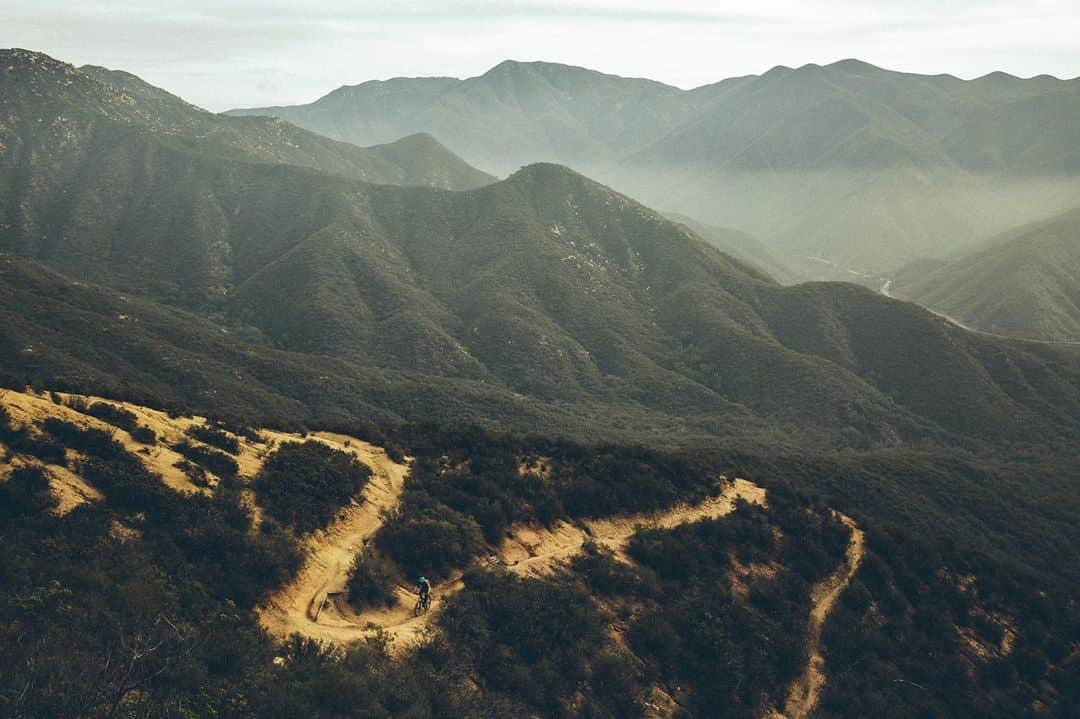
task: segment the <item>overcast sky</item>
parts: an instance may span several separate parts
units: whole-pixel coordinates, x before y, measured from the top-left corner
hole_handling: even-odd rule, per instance
[[[506,58],[563,62],[623,75],[649,77],[687,88],[735,75],[759,73],[779,64],[792,66],[855,57],[892,69],[931,73],[946,72],[969,78],[999,69],[1023,76],[1047,73],[1063,77],[1080,76],[1080,0],[760,0],[737,2],[678,0],[586,0],[575,2],[463,0],[306,0],[302,2],[238,0],[4,0],[0,20],[0,46],[39,50],[75,64],[91,63],[131,71],[208,109],[307,102],[340,85],[404,75],[477,75]]]

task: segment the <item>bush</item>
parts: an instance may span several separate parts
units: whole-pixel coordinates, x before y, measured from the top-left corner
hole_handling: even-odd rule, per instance
[[[142,444],[151,445],[155,443],[157,438],[155,432],[148,427],[140,425],[130,430],[130,434],[133,440]]]
[[[562,574],[549,579],[521,579],[509,574],[475,570],[464,575],[466,588],[448,602],[438,621],[452,645],[472,657],[483,684],[491,690],[528,703],[539,716],[582,717],[624,717],[641,715],[642,686],[640,669],[611,647],[604,630],[610,619],[606,611],[595,603],[581,584]]]
[[[187,440],[172,445],[172,449],[187,459],[212,472],[220,478],[235,477],[238,471],[238,466],[235,460],[222,452],[202,446],[190,444]]]
[[[347,585],[348,601],[356,607],[394,606],[397,602],[394,588],[400,573],[394,565],[387,560],[366,552],[358,557],[351,571]]]
[[[65,447],[54,438],[46,434],[34,437],[27,429],[17,429],[12,427],[10,415],[5,407],[0,406],[0,441],[7,445],[10,454],[21,454],[33,456],[46,463],[62,465],[66,464],[66,456]]]
[[[454,569],[463,567],[483,552],[485,546],[480,526],[475,520],[441,503],[434,502],[420,495],[407,493],[404,503],[404,511],[381,527],[376,538],[378,546],[389,554],[409,576],[424,574],[435,579],[443,579]]]
[[[83,453],[89,456],[107,459],[126,454],[125,450],[113,437],[111,433],[99,429],[81,427],[71,422],[54,418],[47,418],[38,424],[42,430],[53,437],[66,447]]]
[[[57,506],[57,501],[50,491],[48,477],[40,467],[28,466],[15,469],[8,480],[0,484],[0,517],[9,518],[39,514]]]
[[[287,442],[271,455],[252,484],[259,503],[270,515],[301,533],[307,533],[328,525],[340,508],[363,489],[372,472],[351,454],[336,450],[321,442],[312,440],[303,443]]]
[[[194,439],[222,450],[231,454],[236,455],[239,451],[239,442],[237,438],[217,428],[206,425],[191,425],[186,429],[186,434]]]
[[[119,428],[130,432],[136,427],[137,421],[137,416],[132,412],[128,410],[106,402],[95,402],[86,409],[86,413]]]

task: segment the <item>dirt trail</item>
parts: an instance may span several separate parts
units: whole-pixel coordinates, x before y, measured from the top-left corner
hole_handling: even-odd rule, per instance
[[[422,642],[444,602],[464,586],[457,576],[435,587],[432,609],[419,617],[412,616],[416,595],[398,586],[398,604],[392,608],[355,612],[344,599],[344,588],[351,562],[365,540],[375,532],[381,523],[380,511],[395,505],[401,488],[405,466],[391,464],[383,468],[384,478],[391,471],[401,472],[401,478],[390,481],[391,491],[384,491],[359,506],[354,506],[323,535],[310,540],[308,562],[295,582],[277,594],[261,614],[262,625],[279,638],[292,633],[335,643],[345,643],[368,636],[379,630],[388,634],[390,651],[397,655]],[[571,523],[561,521],[551,528],[517,527],[498,549],[494,557],[510,571],[523,576],[548,575],[579,552],[589,540],[610,548],[622,561],[629,561],[624,551],[632,535],[641,527],[669,528],[703,519],[720,517],[732,511],[736,498],[764,505],[765,490],[738,478],[720,495],[695,505],[680,505],[664,512]],[[377,470],[379,459],[369,465]]]
[[[314,437],[351,452],[373,471],[359,499],[345,508],[327,529],[314,532],[306,541],[304,565],[294,580],[274,594],[258,611],[260,623],[270,634],[282,638],[294,633],[328,642],[343,643],[360,638],[368,631],[367,622],[345,615],[326,606],[328,597],[342,593],[353,561],[383,522],[383,512],[397,506],[409,466],[392,461],[383,449],[340,435],[321,433]],[[381,617],[385,624],[375,624],[407,634],[407,609]]]
[[[578,553],[586,542],[592,541],[611,550],[621,561],[630,561],[625,552],[626,546],[640,527],[667,529],[704,519],[722,517],[733,510],[736,499],[741,498],[752,503],[765,505],[765,490],[743,479],[735,479],[722,494],[695,505],[680,505],[659,513],[617,517],[573,523],[560,521],[551,528],[520,527],[513,530],[511,536],[500,545],[497,554],[501,562],[514,572],[522,575],[539,576],[549,574]]]
[[[790,686],[783,713],[773,715],[787,719],[806,719],[816,707],[826,682],[825,661],[822,651],[822,629],[827,618],[859,567],[865,553],[863,532],[850,517],[840,515],[842,521],[851,529],[851,536],[845,555],[845,561],[827,577],[814,586],[811,593],[811,611],[809,619],[807,642],[809,659],[803,672]]]

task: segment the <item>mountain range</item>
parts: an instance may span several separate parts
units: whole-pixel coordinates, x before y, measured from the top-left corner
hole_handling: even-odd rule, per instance
[[[849,59],[827,66],[777,67],[762,75],[733,78],[687,91],[647,80],[617,77],[582,68],[541,62],[505,62],[474,78],[399,78],[343,87],[308,105],[234,110],[233,115],[273,115],[339,139],[360,143],[382,142],[411,132],[430,132],[467,159],[501,174],[538,160],[568,164],[652,206],[754,234],[797,263],[815,255],[857,270],[881,272],[945,247],[955,249],[995,233],[1069,209],[1079,192],[1080,81],[1041,76],[1024,80],[998,72],[968,82],[949,75],[924,76],[890,71]]]
[[[816,283],[783,289],[762,271],[716,251],[686,227],[560,165],[530,165],[506,180],[468,191],[372,184],[331,171],[317,172],[306,153],[294,164],[271,163],[293,145],[281,141],[251,151],[251,135],[233,128],[281,126],[278,120],[219,119],[234,155],[214,152],[225,140],[185,134],[186,118],[203,115],[147,90],[133,94],[42,56],[21,56],[7,72],[3,104],[8,152],[0,169],[6,200],[0,243],[23,278],[22,260],[41,262],[71,278],[173,306],[240,331],[241,336],[288,353],[290,367],[315,357],[305,375],[324,376],[326,358],[337,360],[333,376],[356,379],[358,396],[372,396],[371,373],[394,373],[408,391],[338,401],[409,419],[454,414],[485,416],[481,408],[495,401],[500,420],[537,427],[533,409],[514,410],[517,397],[536,403],[553,423],[564,412],[583,425],[599,406],[614,408],[604,435],[640,437],[648,426],[687,424],[667,435],[727,434],[825,446],[1055,436],[1074,431],[1080,411],[1076,358],[1047,348],[1009,346],[965,334],[918,308],[890,301],[858,287]],[[70,352],[72,326],[36,335],[17,312],[9,317],[11,366],[31,368],[39,355],[13,349],[42,343],[85,366],[87,357]],[[312,378],[277,383],[278,391],[296,401]],[[167,346],[146,366],[173,373]],[[131,344],[156,345],[140,335],[156,324],[135,322]],[[246,366],[253,350],[242,343],[227,352]],[[9,303],[34,290],[33,284],[6,293]],[[106,302],[73,292],[96,311]]]

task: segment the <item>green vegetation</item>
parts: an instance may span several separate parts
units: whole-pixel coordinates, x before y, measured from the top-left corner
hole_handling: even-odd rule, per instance
[[[105,402],[94,402],[86,408],[85,413],[129,432],[133,431],[137,424],[137,418],[135,414],[121,407]]]
[[[236,460],[224,453],[204,446],[193,444],[185,440],[172,444],[171,448],[192,463],[222,478],[230,478],[235,477],[238,471],[238,466]]]
[[[130,430],[130,433],[133,440],[142,444],[153,445],[156,441],[157,437],[153,430],[144,426],[137,426]]]
[[[733,716],[754,717],[769,707],[783,705],[784,695],[775,692],[788,685],[803,667],[810,587],[842,561],[849,531],[823,507],[807,507],[804,500],[780,485],[770,491],[768,512],[743,503],[730,517],[681,527],[673,531],[639,533],[629,552],[658,578],[659,587],[649,608],[638,616],[630,628],[631,647],[650,664],[650,670],[668,682],[692,689],[688,708],[697,716],[707,715],[710,707],[728,706]],[[746,566],[767,568],[740,578],[741,592],[729,580],[736,557]]]
[[[403,430],[402,439],[416,455],[399,513],[381,528],[375,542],[411,576],[423,574],[442,579],[452,570],[465,566],[482,553],[486,542],[497,544],[512,524],[534,522],[547,525],[564,518],[602,517],[621,512],[645,512],[668,507],[680,501],[698,501],[717,489],[714,479],[701,467],[676,458],[638,448],[586,449],[569,443],[539,440],[524,446],[519,440],[492,437],[479,431],[441,432],[432,427],[414,427]],[[546,470],[539,473],[533,463],[543,464]]]
[[[35,434],[27,428],[15,428],[11,423],[10,415],[5,407],[0,406],[0,440],[7,448],[9,454],[27,454],[47,463],[62,465],[66,465],[66,457],[65,446],[50,435],[42,433]]]
[[[181,146],[154,128],[173,128],[182,109],[152,93],[114,94],[66,65],[20,54],[3,77],[12,90],[3,98],[26,163],[3,171],[13,207],[25,207],[0,232],[0,278],[0,362],[7,371],[68,388],[244,419],[257,416],[328,426],[344,421],[472,423],[603,441],[704,446],[719,436],[740,445],[859,449],[887,446],[1076,439],[1080,415],[1077,357],[1038,347],[1014,346],[967,335],[926,314],[842,284],[816,284],[785,288],[715,250],[678,224],[561,166],[533,164],[501,182],[466,192],[370,185],[342,176],[217,152],[209,140]],[[72,116],[74,152],[48,139],[44,130],[59,106]],[[77,285],[25,261],[26,257],[124,294]],[[80,180],[72,186],[45,171],[55,164]],[[219,117],[226,124],[264,121]],[[111,172],[88,171],[89,159]],[[134,168],[153,167],[145,182]]]
[[[12,160],[0,169],[0,381],[126,399],[225,422],[176,445],[207,492],[187,497],[169,489],[106,432],[51,418],[20,430],[0,415],[0,438],[8,454],[64,464],[68,449],[85,456],[74,469],[105,497],[56,517],[42,470],[18,470],[2,485],[0,713],[18,716],[430,716],[640,716],[655,696],[666,695],[692,715],[754,715],[778,704],[802,660],[810,587],[840,562],[847,534],[826,507],[850,514],[867,532],[868,558],[825,631],[831,680],[821,711],[835,716],[1065,716],[1074,704],[1076,611],[1080,355],[1056,348],[971,335],[913,306],[843,283],[781,286],[656,213],[561,166],[532,164],[503,181],[465,192],[368,184],[357,179],[371,157],[276,121],[209,116],[134,78],[14,50],[0,64],[0,134]],[[297,639],[276,650],[256,624],[251,609],[298,570],[297,538],[326,525],[368,482],[368,468],[316,441],[281,445],[252,484],[266,519],[255,529],[228,450],[252,426],[344,429],[416,458],[402,501],[350,578],[350,601],[379,606],[400,577],[465,575],[466,589],[445,601],[435,642],[398,663],[390,662],[378,640],[340,652]],[[839,129],[855,138],[830,155],[806,156],[788,124],[699,107],[692,113],[769,130],[757,151],[695,125],[658,143],[646,128],[620,127],[620,102],[685,98],[681,91],[554,66],[507,64],[482,82],[524,83],[540,96],[587,76],[610,109],[599,135],[662,153],[664,162],[737,156],[748,173],[772,164],[776,147],[800,148],[791,161],[808,171],[854,168],[856,185],[888,165],[899,174],[866,190],[874,199],[904,188],[910,173],[933,179],[936,154],[972,170],[988,162],[977,147],[943,146],[880,108],[909,81],[854,62],[756,77],[699,92],[775,111],[768,85],[806,90],[826,139]],[[529,581],[469,566],[514,525],[654,510],[714,493],[718,474],[751,478],[770,489],[768,509],[742,506],[724,519],[637,535],[627,565],[592,546],[566,572]],[[967,88],[975,105],[1000,110],[1004,93],[1023,105],[1057,82],[965,82],[940,78],[925,86]],[[1049,159],[1033,146],[1007,164],[1037,170]],[[805,203],[826,214],[831,206],[797,177]],[[397,147],[409,154],[435,152],[428,137]],[[875,227],[856,215],[836,215],[867,237]],[[143,431],[117,410],[94,415]],[[457,81],[432,80],[424,85],[436,94]],[[494,427],[535,436],[489,435]],[[754,203],[714,192],[714,201]]]
[[[54,716],[73,712],[71,687],[83,698],[87,717],[107,716],[113,701],[155,717],[180,711],[258,717],[389,715],[641,717],[659,690],[678,700],[688,716],[711,716],[716,706],[747,718],[783,701],[789,680],[802,668],[809,587],[841,562],[849,534],[822,502],[771,480],[768,509],[742,503],[725,518],[636,535],[628,550],[635,563],[625,564],[598,547],[587,547],[567,571],[544,579],[518,579],[495,570],[467,570],[464,591],[445,598],[435,641],[407,658],[391,663],[377,640],[341,652],[297,639],[275,649],[259,631],[250,609],[300,566],[295,546],[266,503],[266,486],[291,491],[294,504],[318,488],[299,469],[326,460],[315,441],[283,446],[271,459],[274,481],[266,474],[255,484],[267,516],[257,532],[234,481],[222,480],[209,496],[177,494],[105,433],[49,421],[41,426],[89,456],[80,472],[105,498],[60,517],[45,513],[51,501],[40,471],[21,473],[0,486],[6,514],[1,526],[0,641],[14,649],[0,656],[0,707],[17,716]],[[484,533],[518,521],[547,521],[662,506],[708,493],[717,470],[763,473],[829,492],[843,508],[865,490],[868,557],[825,629],[829,678],[821,710],[836,715],[1018,716],[1037,701],[1047,716],[1066,716],[1071,703],[1068,642],[1077,619],[1070,598],[1070,537],[1033,519],[1044,512],[1022,485],[937,456],[941,474],[1002,487],[1016,496],[1011,516],[993,521],[998,505],[959,495],[978,514],[954,520],[949,537],[938,514],[949,496],[902,454],[782,460],[699,456],[692,462],[641,449],[579,446],[570,443],[406,428],[395,439],[416,460],[401,513],[386,526],[449,529],[430,551],[448,569],[463,569],[488,546]],[[364,552],[349,583],[350,600],[361,606],[385,605],[401,568],[433,575],[428,557],[410,540],[387,544],[379,533],[380,554]],[[1059,547],[1057,577],[1028,568],[1030,549],[1006,534],[1022,530],[1035,538],[1043,528]],[[610,505],[574,504],[575,486],[587,476]],[[928,524],[917,524],[906,503],[919,503]],[[131,664],[130,675],[112,670],[117,656]],[[462,545],[456,556],[439,556],[438,547]],[[330,518],[339,504],[322,492]],[[626,482],[641,492],[618,493]]]
[[[435,581],[447,578],[451,571],[465,566],[482,553],[485,547],[481,530],[477,520],[433,499],[423,492],[407,491],[403,498],[403,511],[380,528],[377,539],[379,549],[390,555],[409,577],[413,578],[424,575]]]
[[[371,553],[362,553],[357,558],[348,579],[347,588],[348,602],[357,607],[393,606],[398,602],[394,591],[394,586],[399,578],[399,572],[392,563]]]
[[[300,533],[307,533],[327,526],[339,510],[362,490],[371,474],[370,470],[349,453],[336,450],[319,441],[311,440],[302,443],[285,442],[268,458],[259,474],[252,483],[258,502],[270,515]]]
[[[472,665],[484,689],[510,702],[523,704],[544,716],[617,717],[640,715],[641,675],[631,658],[614,649],[603,631],[610,619],[596,603],[583,583],[562,577],[549,581],[526,580],[477,570],[465,577],[466,589],[453,598],[438,620],[456,656]]]
[[[239,442],[237,438],[219,428],[207,425],[190,425],[186,431],[187,435],[194,439],[222,450],[230,454],[236,455],[239,451]]]
[[[55,507],[57,502],[50,492],[48,478],[41,468],[33,466],[16,468],[7,480],[0,484],[0,519],[11,521],[16,518],[38,515]]]

